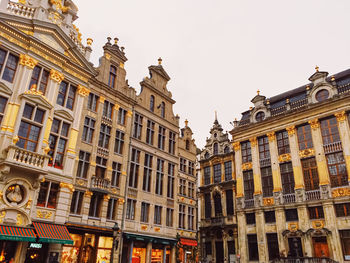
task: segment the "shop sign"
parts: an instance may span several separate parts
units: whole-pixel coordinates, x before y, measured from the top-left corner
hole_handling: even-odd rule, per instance
[[[41,249],[42,248],[42,244],[40,243],[30,243],[30,246],[28,247],[32,248]]]

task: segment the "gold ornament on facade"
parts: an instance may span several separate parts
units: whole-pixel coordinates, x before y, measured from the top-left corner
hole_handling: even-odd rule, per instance
[[[333,74],[331,77],[331,81],[335,81],[335,76]]]
[[[269,206],[274,205],[274,198],[263,198],[263,205],[265,206]]]
[[[242,169],[243,171],[247,170],[251,170],[253,166],[252,162],[246,162],[248,163],[243,163],[242,165]]]
[[[121,199],[118,199],[118,204],[120,204],[120,205],[124,204],[125,200],[123,198],[119,198]]]
[[[74,187],[73,184],[72,184],[61,182],[60,184],[60,188],[66,188],[70,190],[72,193],[74,191]]]
[[[109,60],[110,60],[111,56],[110,54],[106,53],[105,56],[106,59]]]
[[[96,166],[96,162],[92,161],[91,160],[90,165],[95,167]]]
[[[32,199],[29,199],[26,205],[26,208],[29,209],[31,207]]]
[[[30,69],[35,69],[33,68],[37,65],[38,61],[35,59],[26,54],[20,54],[20,62],[19,60],[20,65],[22,65],[28,67]]]
[[[268,138],[269,142],[273,142],[275,139],[275,132],[269,132],[271,133],[267,133]]]
[[[310,125],[312,129],[318,129],[320,126],[320,124],[317,118],[316,119],[308,121],[308,122]]]
[[[94,193],[90,191],[86,191],[84,195],[88,197],[91,197],[93,194]]]
[[[296,129],[294,125],[292,126],[286,128],[286,129],[288,133],[289,136],[291,136],[295,134],[296,133]]]
[[[332,196],[333,198],[342,197],[350,196],[350,188],[336,188],[338,189],[334,189],[332,192]]]
[[[127,113],[127,117],[132,117],[133,114],[132,111],[129,110]]]
[[[19,137],[16,135],[15,135],[12,140],[13,144],[16,145],[19,140]]]
[[[112,188],[111,191],[114,195],[115,194],[117,193],[117,189],[116,188]]]
[[[50,219],[52,217],[52,213],[51,211],[37,210],[37,218],[46,219]]]
[[[280,163],[285,162],[287,162],[291,160],[291,155],[288,153],[280,155],[279,156],[279,161]]]
[[[63,81],[64,77],[63,73],[58,72],[57,70],[51,69],[50,74],[50,78],[54,81],[58,83],[62,83],[60,82]]]
[[[91,38],[87,38],[87,45],[90,46],[92,45],[93,41],[93,39]]]
[[[255,147],[257,144],[257,137],[253,137],[249,139],[250,143],[251,143],[251,147]]]
[[[3,210],[0,214],[0,223],[2,224],[6,214],[5,210],[4,212]]]
[[[69,10],[69,7],[67,7],[63,5],[62,6],[62,1],[60,0],[50,0],[50,2],[51,4],[57,6],[55,7],[65,13],[66,12]]]
[[[235,152],[240,150],[240,142],[237,142],[233,143],[234,150]]]
[[[48,146],[47,145],[44,149],[44,153],[47,155],[50,151],[50,147]]]
[[[110,198],[111,197],[107,194],[105,195],[104,196],[104,201],[108,201]]]
[[[78,181],[77,179],[77,184],[81,186],[85,184],[85,181],[81,179],[79,179]]]
[[[26,4],[26,0],[18,0],[18,3],[25,5]]]
[[[99,101],[100,103],[104,103],[105,99],[105,97],[101,96],[100,95]]]
[[[315,154],[315,150],[311,148],[310,149],[306,149],[302,150],[299,151],[299,157],[302,158],[306,158],[312,156],[316,155]]]
[[[322,220],[314,220],[316,221],[312,221],[312,227],[315,229],[320,229],[324,228],[325,224],[326,223]]]
[[[117,111],[118,111],[120,107],[121,106],[117,104],[114,106],[114,110]]]
[[[18,213],[17,216],[16,225],[19,226],[23,225],[23,220],[24,222],[23,217],[22,215]]]
[[[156,227],[155,230],[156,232],[160,232],[160,228],[158,227]]]
[[[78,94],[84,97],[88,96],[89,95],[90,91],[88,88],[81,85],[78,85]]]
[[[298,222],[291,222],[293,223],[289,223],[288,226],[288,230],[292,231],[290,232],[295,232],[299,229]]]
[[[147,225],[141,225],[141,230],[145,231],[149,228],[148,227]]]
[[[338,122],[342,122],[346,120],[346,115],[345,111],[340,111],[342,112],[335,113],[334,115],[336,118]]]
[[[82,40],[82,34],[80,33],[80,29],[74,25],[73,26],[73,27],[77,33],[77,38],[80,43]]]
[[[124,69],[124,63],[122,62],[120,62],[119,67],[123,69]]]

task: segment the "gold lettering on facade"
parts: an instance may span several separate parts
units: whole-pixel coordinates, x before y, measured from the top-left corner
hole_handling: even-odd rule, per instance
[[[320,124],[317,118],[316,119],[308,121],[308,122],[310,125],[312,129],[318,129],[320,126]]]
[[[50,74],[50,78],[54,81],[58,83],[62,83],[60,82],[63,81],[64,77],[65,76],[61,73],[53,69],[51,69]]]
[[[20,54],[20,59],[19,63],[24,66],[28,67],[30,69],[34,69],[34,68],[37,64],[39,62],[35,59],[26,54]]]
[[[271,133],[267,133],[268,138],[269,142],[273,142],[275,139],[275,132],[269,132]]]
[[[342,122],[346,120],[346,115],[345,111],[340,111],[342,112],[335,113],[334,115],[336,118],[338,122]]]
[[[296,133],[296,129],[294,125],[292,126],[286,128],[286,129],[288,133],[289,136],[291,136],[295,134]]]
[[[237,142],[233,143],[234,150],[235,152],[240,150],[240,142]]]
[[[90,91],[89,89],[81,85],[78,85],[78,94],[84,97],[89,95]]]

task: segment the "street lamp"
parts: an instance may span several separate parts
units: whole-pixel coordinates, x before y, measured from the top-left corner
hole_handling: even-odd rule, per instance
[[[112,245],[111,258],[110,263],[113,263],[114,255],[114,250],[117,249],[118,249],[119,241],[118,239],[119,235],[119,231],[120,229],[117,222],[116,222],[114,226],[112,227],[113,233],[113,241]]]

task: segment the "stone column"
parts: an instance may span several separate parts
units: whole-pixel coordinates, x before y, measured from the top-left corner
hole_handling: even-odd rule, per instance
[[[103,202],[101,210],[101,216],[100,214],[101,219],[101,223],[106,223],[107,217],[108,204],[110,197],[110,195],[106,194],[105,196],[104,194]]]
[[[223,233],[222,237],[223,236],[222,240],[223,244],[224,258],[224,263],[227,263],[229,259],[228,249],[227,242],[227,232],[226,234],[224,230],[223,229]]]
[[[256,218],[256,228],[258,245],[259,257],[259,262],[269,262],[268,254],[267,241],[265,228],[265,224],[264,213],[262,210],[259,210],[255,212]]]
[[[128,259],[129,263],[132,263],[132,259],[133,251],[134,242],[133,239],[130,243],[129,252],[129,257]],[[151,261],[147,261],[147,257],[148,253],[147,253],[148,251],[146,253],[146,263],[147,263]],[[146,248],[148,249],[148,247]]]
[[[237,213],[237,217],[238,233],[239,253],[241,257],[240,260],[242,262],[248,262],[249,256],[248,257],[247,238],[247,230],[245,214],[241,211]]]
[[[151,263],[152,253],[152,244],[150,241],[148,244],[147,242],[146,255],[146,263]]]
[[[233,145],[235,153],[235,159],[236,177],[236,198],[240,198],[244,196],[243,178],[242,169],[242,158],[240,149],[240,142],[234,142]]]
[[[71,201],[71,196],[74,189],[72,184],[60,182],[60,190],[58,196],[56,211],[55,218],[55,223],[62,224],[66,222],[69,212],[69,208]]]
[[[302,205],[297,207],[298,213],[299,223],[298,223],[300,231],[306,232],[310,227],[310,222],[308,218],[308,214],[306,205]],[[304,235],[302,238],[303,243],[304,241],[304,255],[306,255],[310,257],[313,255],[312,245],[312,241],[310,236]]]
[[[171,263],[175,263],[176,261],[176,247],[174,246],[171,247],[170,256],[170,261]]]
[[[222,213],[222,214],[225,218],[227,216],[226,201],[226,191],[224,190],[222,190],[221,197]]]
[[[261,175],[259,159],[258,142],[256,137],[254,137],[250,139],[251,146],[252,162],[254,181],[254,200],[255,206],[261,206],[262,204],[262,192]]]
[[[57,95],[59,88],[60,84],[64,79],[64,74],[54,69],[51,69],[50,73],[50,77],[48,83],[46,94],[47,99],[54,104],[56,103]]]
[[[89,191],[86,191],[84,195],[82,211],[82,223],[87,223],[89,212],[90,205],[92,194],[93,196],[93,192]]]
[[[339,132],[342,143],[344,158],[346,163],[349,185],[350,183],[350,147],[348,147],[350,144],[350,133],[349,124],[347,120],[345,111],[342,111],[335,114],[338,124]]]
[[[282,234],[283,231],[286,230],[286,226],[285,213],[283,208],[281,207],[277,207],[275,211],[276,221],[276,230],[278,238],[279,250],[280,252],[284,251],[287,256],[286,252],[287,252],[285,240],[284,236]]]

